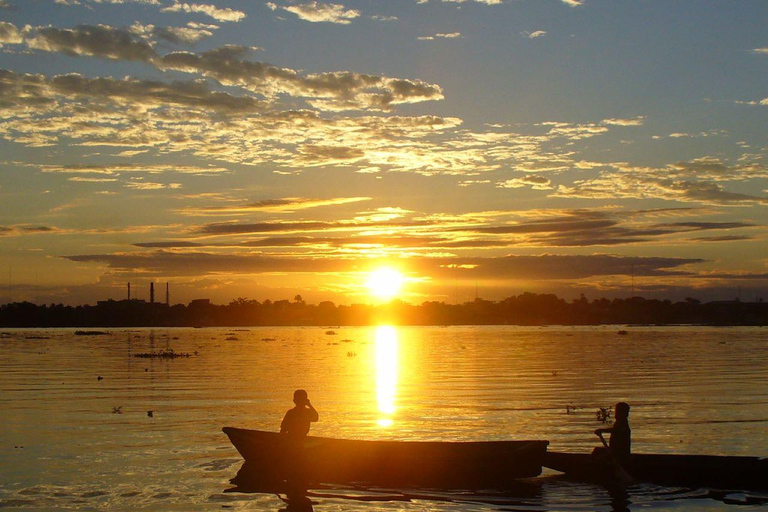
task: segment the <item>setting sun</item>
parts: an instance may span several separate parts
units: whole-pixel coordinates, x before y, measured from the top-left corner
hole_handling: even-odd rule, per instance
[[[370,272],[367,283],[368,289],[373,296],[383,300],[388,300],[393,298],[399,294],[405,280],[403,275],[399,271],[386,267]]]

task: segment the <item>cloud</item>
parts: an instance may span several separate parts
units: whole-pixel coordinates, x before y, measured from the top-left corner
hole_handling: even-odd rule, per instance
[[[23,38],[21,32],[13,24],[8,22],[0,21],[0,48],[5,44],[19,44],[23,42]]]
[[[697,178],[705,180],[722,181],[740,181],[749,179],[764,178],[768,178],[768,168],[763,164],[759,163],[743,163],[735,165],[729,165],[720,159],[709,157],[704,157],[693,160],[677,162],[667,166],[667,176],[687,178]]]
[[[562,2],[571,7],[575,7],[582,6],[585,2],[585,0],[561,0]]]
[[[154,25],[143,25],[135,22],[131,27],[131,32],[143,35],[149,38],[155,38],[176,44],[194,44],[203,39],[208,38],[213,36],[213,30],[220,28],[217,26],[189,22],[185,27],[158,27]]]
[[[536,212],[480,212],[455,216],[438,215],[422,216],[402,209],[380,208],[348,219],[324,220],[274,221],[248,223],[223,222],[206,224],[190,230],[186,236],[194,237],[199,243],[199,237],[226,237],[206,246],[227,247],[263,247],[269,245],[260,240],[243,240],[241,236],[286,233],[304,233],[300,238],[292,237],[299,246],[325,247],[326,255],[330,254],[328,247],[344,247],[348,255],[364,249],[369,256],[371,250],[409,256],[431,254],[440,249],[468,249],[514,247],[559,247],[610,246],[651,242],[664,237],[685,243],[687,233],[707,231],[732,231],[756,228],[753,224],[744,222],[686,221],[656,223],[657,218],[689,217],[697,213],[690,209],[642,210],[560,210]],[[191,209],[202,214],[221,213],[236,215],[245,212],[294,209],[292,202],[314,206],[314,201],[290,199],[216,209]],[[518,220],[513,221],[499,221],[510,216]]]
[[[528,32],[524,32],[524,36],[525,34],[527,38],[533,39],[545,36],[547,33],[547,31],[541,30],[536,30],[538,31]]]
[[[84,3],[89,4],[111,4],[115,5],[136,3],[150,5],[161,5],[159,0],[54,0],[56,4],[69,6],[80,5]]]
[[[714,183],[698,182],[689,182],[685,181],[677,182],[663,181],[659,183],[660,187],[673,194],[677,194],[679,198],[701,202],[707,204],[734,205],[745,204],[768,204],[768,197],[763,197],[746,194],[728,192],[723,190],[721,186]]]
[[[22,74],[0,70],[0,109],[5,116],[0,125],[0,137],[32,147],[41,147],[59,144],[122,147],[135,151],[151,147],[162,152],[190,152],[202,158],[249,164],[268,162],[275,167],[320,166],[334,162],[353,163],[368,160],[366,167],[379,167],[406,172],[461,172],[465,169],[477,169],[479,162],[466,151],[430,150],[434,142],[426,143],[426,139],[451,130],[461,124],[459,119],[430,116],[405,117],[397,116],[324,119],[312,111],[267,111],[265,103],[251,96],[211,91],[206,82],[165,82],[104,78],[92,79],[73,74],[51,77]],[[105,169],[103,165],[71,167],[51,166],[50,171],[117,172],[119,168]],[[210,172],[213,167],[200,166],[190,172]]]
[[[174,12],[201,13],[221,22],[238,22],[242,20],[246,17],[246,13],[229,8],[219,8],[214,5],[208,4],[192,4],[175,1],[173,5],[162,8],[160,12]]]
[[[542,126],[550,127],[548,133],[552,136],[564,137],[573,140],[579,140],[591,137],[608,132],[608,128],[593,123],[577,124],[558,122],[545,122],[539,124]]]
[[[651,242],[661,237],[675,237],[679,239],[681,235],[692,232],[715,230],[735,230],[755,227],[754,224],[741,222],[687,221],[668,223],[639,223],[636,217],[655,216],[664,212],[627,211],[571,210],[528,220],[498,225],[471,225],[450,229],[454,232],[477,233],[499,237],[493,245],[489,239],[482,240],[486,246],[543,246],[547,247],[608,246]],[[464,247],[461,241],[448,246],[457,247]],[[687,211],[677,212],[669,212],[669,214],[685,214]],[[631,224],[626,221],[632,219]]]
[[[348,71],[331,72],[303,75],[297,71],[243,58],[252,49],[240,46],[227,46],[199,54],[188,52],[175,52],[161,56],[157,54],[149,36],[191,42],[207,35],[207,29],[193,28],[159,28],[149,25],[136,24],[129,30],[102,25],[82,25],[72,29],[61,29],[50,27],[28,28],[27,44],[30,48],[76,56],[98,57],[114,60],[143,61],[162,70],[185,72],[213,79],[226,86],[237,86],[271,99],[281,94],[305,98],[313,107],[334,111],[359,109],[390,110],[394,105],[444,99],[440,86],[418,80],[361,74]]]
[[[438,33],[433,36],[422,36],[416,38],[419,40],[423,40],[448,39],[458,39],[463,37],[460,32],[454,32],[452,33]]]
[[[636,177],[623,175],[613,175],[591,180],[579,180],[572,186],[560,185],[553,197],[573,197],[597,199],[616,198],[639,198],[646,199],[651,198],[716,205],[731,206],[754,204],[768,204],[768,198],[746,194],[727,192],[719,185],[713,182],[699,182],[658,178],[646,176],[642,177]]]
[[[118,178],[94,177],[75,176],[67,178],[67,181],[75,182],[90,183],[107,183],[116,182]]]
[[[750,194],[731,192],[724,189],[720,182],[737,182],[768,177],[768,169],[761,163],[748,161],[735,165],[730,165],[717,158],[703,157],[697,159],[674,163],[662,168],[635,167],[621,163],[609,164],[599,177],[593,179],[577,180],[571,185],[560,185],[552,196],[557,197],[574,197],[598,199],[613,198],[650,198],[728,206],[734,206],[754,204],[768,204],[768,198]]]
[[[361,74],[345,71],[303,75],[294,70],[260,62],[248,61],[241,58],[250,50],[244,47],[228,46],[197,55],[189,52],[177,52],[166,55],[156,60],[156,64],[160,69],[199,74],[216,80],[224,85],[237,86],[268,97],[273,97],[279,94],[308,98],[311,105],[319,109],[341,110],[364,109],[389,110],[393,105],[443,99],[442,88],[422,81]]]
[[[198,243],[187,241],[167,241],[163,242],[154,242],[136,243],[132,245],[143,248],[164,248],[168,249],[173,248],[195,248],[200,247],[206,245]]]
[[[360,11],[352,9],[345,8],[344,5],[314,1],[303,4],[280,6],[273,3],[267,5],[274,10],[281,9],[296,14],[301,20],[312,22],[322,22],[340,24],[349,24],[354,19],[360,17]]]
[[[151,190],[178,189],[183,186],[179,183],[164,183],[154,182],[136,181],[132,181],[125,184],[126,188],[137,190],[144,190],[146,191]]]
[[[386,219],[380,220],[352,219],[354,220],[322,221],[296,221],[290,222],[278,221],[251,223],[215,223],[207,224],[195,230],[194,234],[206,236],[218,236],[267,233],[285,233],[331,231],[338,231],[373,228],[385,228],[389,229],[402,228],[411,228],[427,226],[434,223],[427,221],[394,221]]]
[[[130,163],[126,164],[81,164],[59,165],[42,165],[38,167],[44,172],[53,173],[114,175],[122,173],[146,173],[150,174],[169,173],[178,173],[198,175],[227,173],[232,171],[224,167],[212,165],[204,166],[173,165],[167,164],[137,164]]]
[[[768,47],[764,47],[762,48],[756,48],[752,50],[753,53],[760,54],[768,54]]]
[[[270,237],[231,242],[223,241],[206,243],[174,240],[170,241],[148,242],[135,243],[134,246],[144,248],[158,248],[173,249],[214,247],[219,248],[309,248],[313,249],[322,248],[326,251],[331,248],[343,248],[348,251],[361,249],[382,251],[403,248],[441,246],[451,241],[439,237],[429,236],[403,236],[372,235],[368,236],[318,237],[314,236]]]
[[[540,176],[527,176],[520,178],[516,178],[497,183],[496,187],[503,188],[519,188],[529,186],[535,190],[548,190],[552,188],[550,179]]]
[[[40,234],[47,234],[56,233],[60,231],[58,228],[50,226],[25,224],[16,224],[18,225],[6,226],[0,226],[0,237],[18,236],[22,236]]]
[[[238,97],[225,93],[211,91],[205,84],[198,82],[162,82],[133,79],[87,78],[78,74],[57,75],[50,79],[42,75],[18,74],[10,71],[0,70],[0,82],[5,88],[0,93],[8,103],[22,103],[26,102],[51,104],[59,98],[93,101],[108,100],[123,103],[129,103],[133,106],[158,107],[178,106],[228,111],[246,112],[261,111],[265,104],[251,97]]]
[[[727,130],[709,130],[696,133],[677,132],[671,133],[666,137],[675,139],[680,138],[702,138],[716,136],[727,136],[728,134]],[[657,135],[653,136],[654,139],[660,139],[661,137]]]
[[[739,101],[735,101],[735,103],[739,104],[755,106],[768,106],[768,98],[765,98],[761,100]]]
[[[603,119],[600,123],[606,125],[619,126],[639,126],[643,125],[644,121],[644,116],[638,116],[638,117],[627,119],[620,119],[616,118],[608,119]]]
[[[300,155],[298,160],[301,164],[309,166],[323,165],[350,164],[359,161],[365,157],[365,151],[358,148],[324,145],[313,145],[305,145],[299,148]]]
[[[428,275],[438,279],[483,279],[508,280],[515,279],[538,280],[581,279],[590,277],[619,275],[652,276],[693,276],[692,272],[680,268],[684,266],[704,262],[700,259],[639,257],[624,257],[609,255],[593,255],[575,256],[546,254],[535,256],[509,256],[493,258],[460,258],[456,257],[412,258],[406,261],[410,271],[418,275]],[[364,262],[350,258],[275,257],[258,254],[227,254],[202,252],[159,251],[146,253],[85,254],[66,256],[68,260],[83,263],[101,263],[118,272],[127,273],[145,272],[151,274],[167,276],[186,276],[254,274],[279,272],[284,273],[346,273],[353,269],[365,269],[377,261]]]
[[[338,197],[340,198],[322,199],[294,198],[268,199],[240,205],[194,207],[182,208],[181,212],[186,214],[199,215],[226,214],[238,214],[261,211],[270,212],[290,213],[301,210],[320,207],[340,205],[372,200],[370,197]]]
[[[50,52],[59,52],[73,56],[92,56],[115,60],[142,61],[149,61],[156,55],[152,44],[138,37],[134,33],[104,25],[81,25],[73,29],[61,29],[53,27],[38,27],[34,29],[28,29],[27,43],[30,48]]]
[[[691,238],[692,241],[703,242],[730,242],[735,241],[754,240],[754,237],[749,236],[737,235],[723,235],[725,236],[702,237]]]
[[[754,227],[754,224],[742,222],[705,222],[692,221],[688,222],[682,222],[663,224],[657,224],[657,227],[680,228],[695,231],[719,229],[735,229],[747,227]]]

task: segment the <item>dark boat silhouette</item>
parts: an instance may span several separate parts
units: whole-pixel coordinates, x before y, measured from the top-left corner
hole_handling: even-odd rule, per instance
[[[309,483],[338,484],[355,483],[387,487],[414,487],[448,489],[508,489],[517,485],[516,479],[539,476],[549,441],[430,442],[414,441],[377,441],[336,439],[308,436],[304,442],[306,478]],[[279,487],[292,470],[291,449],[284,436],[277,433],[228,427],[222,429],[246,461],[232,483],[240,487]]]
[[[768,490],[768,459],[758,457],[736,456],[688,455],[662,454],[632,454],[627,462],[621,464],[621,469],[636,481],[668,486],[694,488],[708,488],[753,491],[761,491]],[[615,465],[590,454],[547,452],[543,465],[548,468],[561,472],[574,479],[607,485],[621,484],[621,475],[617,474]]]

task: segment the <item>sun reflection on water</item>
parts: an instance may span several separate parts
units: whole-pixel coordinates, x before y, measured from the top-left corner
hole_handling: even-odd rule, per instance
[[[393,424],[392,416],[396,410],[395,402],[397,390],[399,362],[398,355],[398,334],[396,328],[391,326],[379,326],[376,330],[375,343],[376,381],[377,403],[379,412],[382,416],[378,419],[378,425],[386,428]]]

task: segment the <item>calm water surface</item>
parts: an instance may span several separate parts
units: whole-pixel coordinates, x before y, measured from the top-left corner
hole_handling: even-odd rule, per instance
[[[291,402],[293,389],[305,388],[321,414],[312,434],[359,439],[464,440],[549,439],[552,451],[588,451],[595,446],[596,410],[624,399],[632,405],[633,449],[638,452],[768,455],[768,328],[631,327],[620,337],[617,327],[552,327],[344,328],[321,328],[181,329],[114,329],[104,336],[74,336],[74,329],[8,330],[0,336],[0,506],[8,510],[280,510],[285,505],[276,495],[224,493],[242,461],[221,431],[223,425],[275,430]],[[446,494],[398,490],[379,493],[346,489],[321,489],[314,511],[471,510],[585,511],[622,508],[682,511],[756,509],[761,505],[732,505],[768,495],[713,494],[708,491],[640,486],[619,499],[598,487],[574,483],[547,472],[526,496]],[[173,360],[136,358],[134,354],[169,349],[194,355]],[[357,501],[359,495],[382,501]]]

